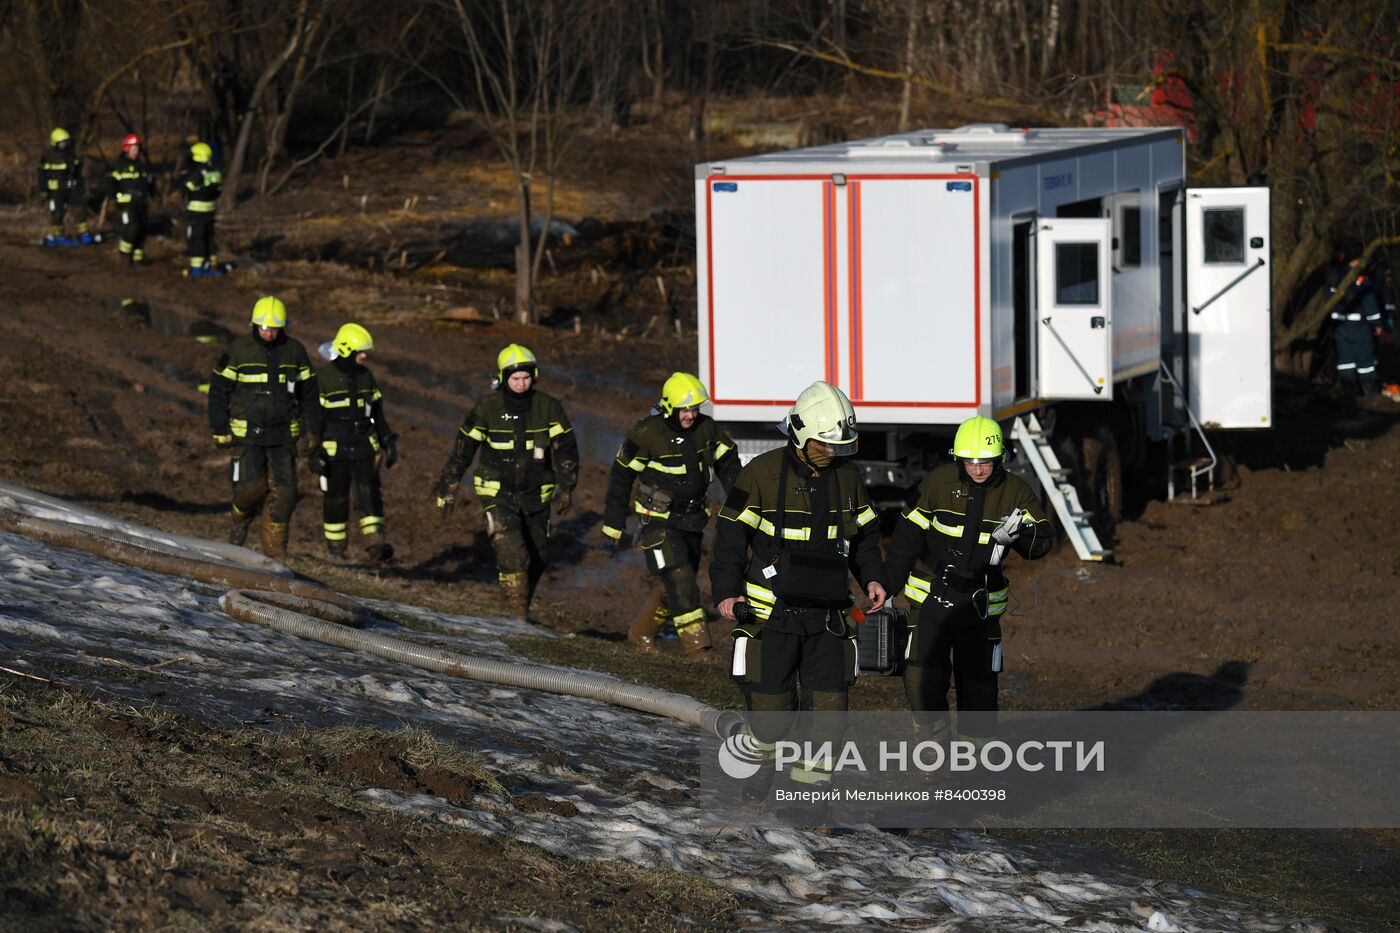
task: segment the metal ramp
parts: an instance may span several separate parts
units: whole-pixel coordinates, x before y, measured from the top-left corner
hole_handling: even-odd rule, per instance
[[[1089,521],[1089,514],[1083,510],[1068,470],[1061,465],[1046,434],[1034,413],[1015,418],[1012,427],[1012,435],[1029,462],[1049,498],[1062,527],[1081,560],[1102,561],[1111,556],[1111,551],[1103,547]]]

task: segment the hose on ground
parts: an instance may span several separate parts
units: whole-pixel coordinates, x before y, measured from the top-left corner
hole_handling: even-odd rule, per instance
[[[533,664],[485,659],[418,644],[379,632],[361,630],[369,615],[354,601],[325,587],[267,572],[194,559],[124,536],[122,541],[111,537],[112,530],[51,521],[0,507],[0,529],[62,547],[78,550],[129,566],[230,588],[219,603],[232,618],[263,625],[287,634],[377,656],[444,674],[507,686],[592,699],[678,720],[725,738],[744,727],[742,716],[736,712],[717,710],[689,696],[629,683],[595,672],[568,670]]]
[[[596,673],[478,658],[438,648],[421,645],[382,633],[354,629],[308,617],[306,613],[266,604],[261,593],[233,590],[220,599],[226,613],[240,620],[258,623],[288,634],[370,654],[444,674],[497,684],[598,700],[680,720],[724,738],[742,726],[742,717],[733,711],[719,711],[691,697],[629,683]]]

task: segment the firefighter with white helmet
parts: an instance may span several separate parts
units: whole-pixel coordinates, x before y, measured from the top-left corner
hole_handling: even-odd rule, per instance
[[[530,601],[549,560],[550,506],[562,515],[570,509],[579,469],[577,441],[560,401],[536,388],[539,377],[538,359],[527,347],[512,343],[499,352],[494,390],[483,397],[465,418],[436,488],[436,505],[445,518],[453,511],[458,483],[480,448],[482,457],[474,476],[474,488],[481,501],[488,533],[497,557],[498,578],[510,614],[527,620]]]
[[[645,650],[654,647],[656,634],[663,622],[670,620],[687,654],[698,654],[712,648],[697,582],[703,533],[710,516],[708,490],[712,479],[717,477],[727,494],[741,469],[733,440],[699,408],[709,399],[705,386],[695,374],[675,372],[666,380],[653,413],[630,428],[611,467],[602,534],[611,541],[623,542],[629,510],[640,525],[636,538],[656,585],[651,598],[643,602],[628,631],[629,640]]]
[[[885,562],[895,594],[901,590],[917,610],[911,617],[904,686],[913,711],[930,714],[917,719],[932,741],[946,740],[950,733],[948,691],[951,684],[956,686],[959,738],[982,742],[995,736],[998,673],[1001,669],[1001,618],[1009,606],[1010,588],[1002,566],[1008,550],[1026,559],[1041,559],[1053,546],[1052,526],[1038,496],[1022,479],[1004,470],[1004,436],[996,420],[975,416],[960,424],[950,452],[955,460],[932,471],[920,486],[918,500],[898,520]]]
[[[731,674],[744,696],[752,734],[761,749],[771,750],[790,728],[800,689],[814,711],[845,712],[858,665],[854,627],[845,616],[852,604],[849,579],[852,575],[877,611],[886,602],[886,570],[880,554],[878,522],[859,471],[844,458],[857,451],[856,412],[843,391],[825,382],[815,382],[801,393],[784,421],[788,443],[757,456],[743,468],[720,513],[710,571],[713,596],[722,615],[736,620]],[[808,761],[789,773],[796,782],[823,783],[830,781],[830,768]]]
[[[320,446],[308,453],[308,469],[319,476],[323,495],[323,532],[330,556],[340,558],[348,553],[350,503],[352,491],[359,513],[358,529],[368,560],[382,564],[392,559],[393,551],[387,540],[379,467],[391,468],[397,461],[397,436],[390,429],[384,413],[383,398],[373,373],[364,365],[375,344],[369,331],[357,322],[342,324],[330,344],[331,362],[318,371],[319,401],[323,420]]]
[[[230,449],[233,492],[229,540],[242,546],[254,518],[267,502],[260,534],[264,555],[285,559],[290,520],[296,504],[296,442],[303,436],[310,451],[320,446],[321,416],[317,379],[304,346],[286,333],[288,316],[285,304],[273,295],[258,299],[252,312],[250,332],[234,339],[216,364],[210,384],[208,415],[216,446]]]

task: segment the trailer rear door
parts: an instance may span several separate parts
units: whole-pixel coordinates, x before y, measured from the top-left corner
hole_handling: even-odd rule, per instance
[[[1108,273],[1112,223],[1107,219],[1055,219],[1040,220],[1036,228],[1037,288],[1037,336],[1040,397],[1047,400],[1072,399],[1112,399],[1112,283]]]
[[[836,293],[835,250],[830,238],[835,198],[829,181],[818,178],[712,178],[707,182],[709,306],[709,329],[711,373],[704,374],[716,404],[790,403],[798,391],[831,368],[836,355],[833,305]]]
[[[1204,427],[1233,428],[1259,428],[1271,425],[1272,360],[1271,339],[1271,277],[1269,267],[1269,189],[1262,187],[1189,189],[1186,198],[1186,281],[1188,352],[1188,398],[1192,413]]]

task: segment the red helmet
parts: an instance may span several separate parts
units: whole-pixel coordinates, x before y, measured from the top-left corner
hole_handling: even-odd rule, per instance
[[[122,150],[126,151],[134,146],[138,147],[142,145],[142,140],[137,134],[131,133],[125,136],[122,143]]]

